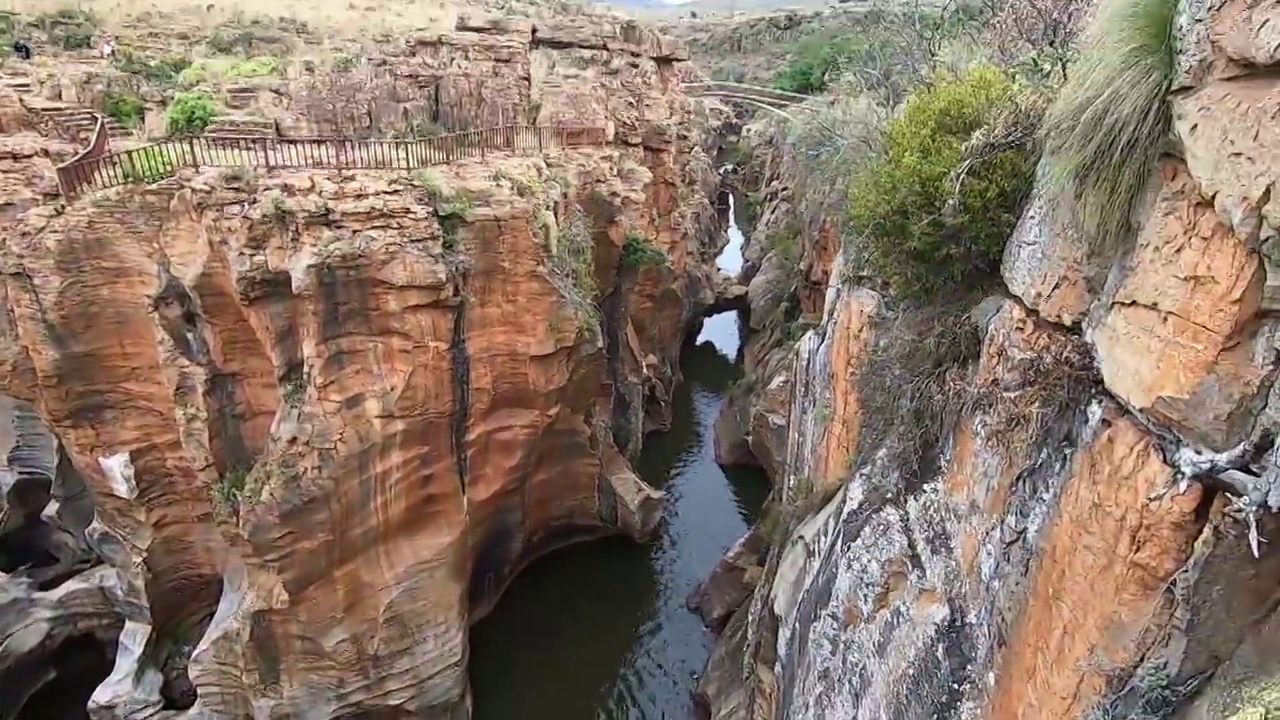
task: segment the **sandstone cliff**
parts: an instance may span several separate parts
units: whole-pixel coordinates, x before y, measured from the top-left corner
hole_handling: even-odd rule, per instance
[[[669,83],[676,57],[654,35],[613,27],[606,34],[538,27],[541,49],[526,41],[509,43],[507,61],[525,66],[563,51],[626,69],[627,82],[533,95],[554,120],[597,120],[611,128],[608,144],[528,158],[496,155],[412,174],[365,171],[312,173],[235,168],[186,171],[160,184],[107,191],[70,203],[49,202],[48,150],[0,152],[0,173],[25,179],[3,186],[5,241],[0,253],[0,386],[6,423],[37,428],[43,444],[21,445],[46,468],[41,485],[5,480],[7,517],[35,527],[72,579],[0,577],[4,618],[18,607],[38,608],[15,626],[0,626],[0,696],[32,684],[20,671],[54,656],[67,634],[100,637],[114,655],[114,670],[89,702],[93,717],[390,717],[467,717],[467,626],[490,609],[514,574],[537,556],[566,543],[614,532],[644,538],[658,522],[662,497],[635,476],[629,463],[646,431],[666,424],[683,332],[713,300],[723,228],[710,203],[718,182],[709,162],[717,141]],[[471,65],[467,30],[430,45],[458,78],[490,78],[489,69]],[[474,106],[501,96],[461,81],[443,109],[480,120],[488,116]],[[639,241],[660,252],[663,261],[636,267],[623,249]],[[42,139],[30,132],[4,140],[13,149]]]
[[[775,482],[774,510],[725,559],[706,589],[720,595],[716,620],[728,623],[699,690],[709,716],[717,718],[1056,718],[1260,717],[1276,710],[1273,626],[1280,557],[1268,543],[1280,529],[1274,515],[1276,327],[1269,284],[1278,225],[1270,195],[1280,167],[1269,123],[1276,110],[1274,4],[1182,2],[1179,6],[1172,151],[1151,176],[1135,235],[1119,250],[1107,253],[1084,242],[1067,212],[1050,212],[1043,191],[1035,194],[1005,252],[1003,274],[1008,293],[936,318],[903,315],[884,297],[851,281],[820,226],[796,228],[803,257],[799,275],[752,282],[752,310],[778,287],[799,323],[798,341],[772,336],[766,324],[754,339],[755,377],[720,422],[721,457],[766,466]],[[768,140],[757,142],[756,168],[769,168],[756,233],[805,199],[774,149],[769,164],[759,162]],[[895,373],[915,370],[940,349],[951,356],[924,368],[940,371],[936,403],[905,404]],[[767,275],[767,245],[749,274]],[[819,293],[805,290],[805,277],[824,285]]]

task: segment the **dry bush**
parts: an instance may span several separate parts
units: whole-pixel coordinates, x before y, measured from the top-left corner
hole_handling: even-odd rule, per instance
[[[1115,687],[1114,694],[1106,701],[1090,709],[1084,720],[1162,720],[1173,716],[1180,707],[1199,690],[1207,678],[1200,676],[1178,679],[1173,677],[1162,661],[1147,661],[1138,667],[1127,681],[1122,679],[1119,669],[1108,674],[1109,684]],[[1251,717],[1264,718],[1268,716],[1265,711],[1260,716],[1240,715],[1235,718]]]
[[[1069,64],[1074,54],[1078,34],[1090,4],[1088,0],[982,0],[983,9],[988,18],[983,38],[984,43],[1002,65],[1009,67],[1017,65],[1029,64],[1040,73],[1057,76],[1059,80],[1066,80]]]
[[[873,344],[859,379],[859,395],[862,405],[862,427],[857,453],[858,462],[868,462],[879,448],[891,445],[904,478],[921,480],[928,455],[938,453],[944,438],[969,403],[969,371],[980,355],[981,331],[967,316],[967,303],[939,303],[931,306],[906,308],[890,311],[877,322],[873,331]]]
[[[556,237],[554,246],[551,250],[549,278],[573,310],[579,324],[588,327],[598,327],[600,322],[600,312],[595,302],[598,286],[596,275],[594,226],[589,215],[576,205],[571,205]]]
[[[983,418],[985,433],[1001,438],[1001,446],[1010,458],[1028,457],[1040,444],[1051,427],[1088,403],[1101,383],[1089,346],[1078,336],[1055,332],[1052,343],[1029,353],[1005,356],[1002,367],[1007,372],[998,377],[984,378],[969,385],[965,410]]]
[[[837,210],[843,206],[849,180],[881,152],[883,127],[888,119],[889,113],[868,96],[856,92],[841,79],[837,85],[838,91],[832,96],[808,101],[803,111],[795,112],[792,120],[783,126],[785,141],[797,163],[795,197],[802,198],[806,217],[814,217],[817,212]]]
[[[986,434],[1001,437],[1002,447],[1011,457],[1025,457],[1036,448],[1051,426],[1088,402],[1099,382],[1090,351],[1081,339],[1064,333],[1054,335],[1053,348],[1039,348],[1028,354],[1009,353],[1001,362],[1000,372],[984,378],[974,378],[982,343],[982,331],[968,313],[972,303],[960,299],[921,307],[901,307],[880,318],[873,332],[873,345],[859,380],[863,427],[855,461],[867,463],[879,448],[888,446],[907,481],[922,481],[960,417],[980,417]]]

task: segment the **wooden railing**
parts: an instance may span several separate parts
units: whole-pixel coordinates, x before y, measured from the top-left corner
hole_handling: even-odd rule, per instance
[[[72,161],[57,168],[59,186],[67,199],[87,192],[134,183],[150,183],[168,178],[184,167],[232,167],[412,170],[469,158],[483,158],[489,152],[537,152],[565,147],[604,144],[604,128],[554,127],[512,125],[411,140],[362,140],[338,138],[295,138],[200,136],[172,139],[115,153],[94,152],[100,146],[104,151],[107,133],[101,122],[90,148]]]
[[[59,187],[64,197],[74,197],[76,190],[75,179],[81,176],[80,168],[85,168],[107,156],[109,149],[109,135],[104,117],[98,116],[94,131],[88,146],[69,161],[57,169]],[[76,169],[69,172],[63,172],[69,168]]]

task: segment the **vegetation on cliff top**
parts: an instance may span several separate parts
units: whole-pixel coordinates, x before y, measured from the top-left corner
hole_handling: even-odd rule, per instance
[[[979,68],[959,77],[942,79],[909,99],[903,112],[891,121],[886,129],[884,155],[854,183],[849,196],[850,223],[857,236],[866,272],[888,283],[899,296],[925,298],[952,289],[981,284],[997,275],[1004,243],[1017,221],[1017,214],[1033,180],[1034,160],[1026,142],[997,149],[961,173],[972,139],[1004,115],[1012,115],[1021,100],[1009,77],[995,68]]]
[[[109,94],[104,101],[103,113],[107,116],[116,120],[122,125],[129,128],[137,127],[142,124],[145,112],[145,106],[141,99],[135,95],[129,93]]]
[[[1081,57],[1071,71],[1071,76],[1046,116],[1042,131],[1051,197],[1075,199],[1077,215],[1086,237],[1104,247],[1115,247],[1131,232],[1130,217],[1134,205],[1149,179],[1169,129],[1171,111],[1166,100],[1174,70],[1172,30],[1176,4],[1173,0],[1112,0],[1102,7],[1097,21],[1091,26]]]

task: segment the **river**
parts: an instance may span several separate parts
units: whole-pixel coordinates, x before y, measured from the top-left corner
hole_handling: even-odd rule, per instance
[[[491,614],[471,630],[471,677],[475,720],[688,720],[693,716],[692,695],[715,639],[685,606],[686,598],[710,573],[723,552],[753,524],[768,492],[768,479],[758,469],[722,468],[714,460],[714,424],[730,385],[740,376],[738,316],[727,313],[706,319],[695,344],[685,346],[680,359],[684,381],[674,389],[672,428],[646,437],[636,470],[646,481],[670,494],[667,516],[657,539],[644,546],[619,538],[568,547],[536,562],[514,581]],[[730,207],[730,242],[718,260],[719,267],[735,275],[741,264],[743,238]]]

